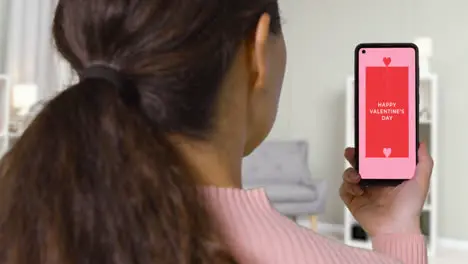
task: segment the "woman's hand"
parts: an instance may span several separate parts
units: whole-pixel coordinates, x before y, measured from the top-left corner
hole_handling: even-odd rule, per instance
[[[343,182],[340,188],[340,196],[354,217],[371,237],[384,234],[405,233],[420,233],[420,216],[428,193],[433,165],[433,161],[424,144],[420,144],[418,152],[418,164],[413,179],[406,181],[395,187],[371,187],[363,189],[359,186],[360,177],[354,168],[350,168],[345,171],[343,175]],[[355,167],[355,153],[353,148],[349,148],[345,150],[345,158]]]

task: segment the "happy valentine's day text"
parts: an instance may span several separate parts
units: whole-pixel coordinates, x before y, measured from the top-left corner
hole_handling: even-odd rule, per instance
[[[371,114],[375,115],[379,115],[381,116],[381,120],[386,121],[391,121],[395,115],[403,115],[406,111],[402,108],[397,108],[397,103],[395,102],[378,102],[376,107],[374,108],[369,109],[370,113]]]

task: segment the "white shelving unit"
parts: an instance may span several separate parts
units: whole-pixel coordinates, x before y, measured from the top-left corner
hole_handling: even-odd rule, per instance
[[[0,75],[0,156],[7,151],[9,144],[9,135],[8,130],[9,132],[10,114],[10,107],[11,87],[11,83],[9,77],[5,75]]]
[[[438,152],[438,80],[437,75],[431,74],[421,74],[420,79],[420,106],[419,129],[419,135],[420,141],[426,143],[432,156],[435,161],[437,160]],[[437,191],[437,181],[438,177],[436,161],[435,163],[431,180],[431,185],[428,197],[425,204],[421,218],[422,233],[426,236],[428,245],[428,251],[429,255],[434,255],[436,251],[436,245],[438,233],[437,227],[438,223],[437,200],[438,202]],[[346,136],[345,140],[346,146],[354,146],[354,77],[347,77],[346,86]],[[345,206],[344,213],[344,239],[346,244],[351,246],[369,249],[372,247],[370,239],[364,240],[353,238],[353,227],[359,225]],[[345,169],[350,166],[345,160]]]

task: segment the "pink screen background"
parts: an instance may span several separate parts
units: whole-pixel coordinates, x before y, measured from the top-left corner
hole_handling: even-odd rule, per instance
[[[416,120],[415,71],[415,50],[412,48],[362,48],[359,52],[359,117],[359,173],[363,179],[409,179],[413,177],[416,165],[416,133],[415,124]],[[408,131],[409,135],[409,156],[406,158],[372,158],[366,157],[366,68],[370,66],[384,66],[383,57],[391,57],[391,66],[399,66],[408,67],[408,101],[408,117],[409,127]],[[367,50],[365,54],[361,52],[363,49]]]

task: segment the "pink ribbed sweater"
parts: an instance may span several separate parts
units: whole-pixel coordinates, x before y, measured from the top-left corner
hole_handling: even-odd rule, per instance
[[[265,193],[262,189],[248,190],[210,187],[206,187],[203,191],[207,194],[208,202],[219,224],[222,228],[227,243],[235,257],[240,263],[251,264],[427,264],[427,254],[424,236],[416,234],[398,234],[373,237],[373,251],[349,247],[339,242],[320,235],[310,230],[299,226],[287,218],[281,215],[271,206]]]

